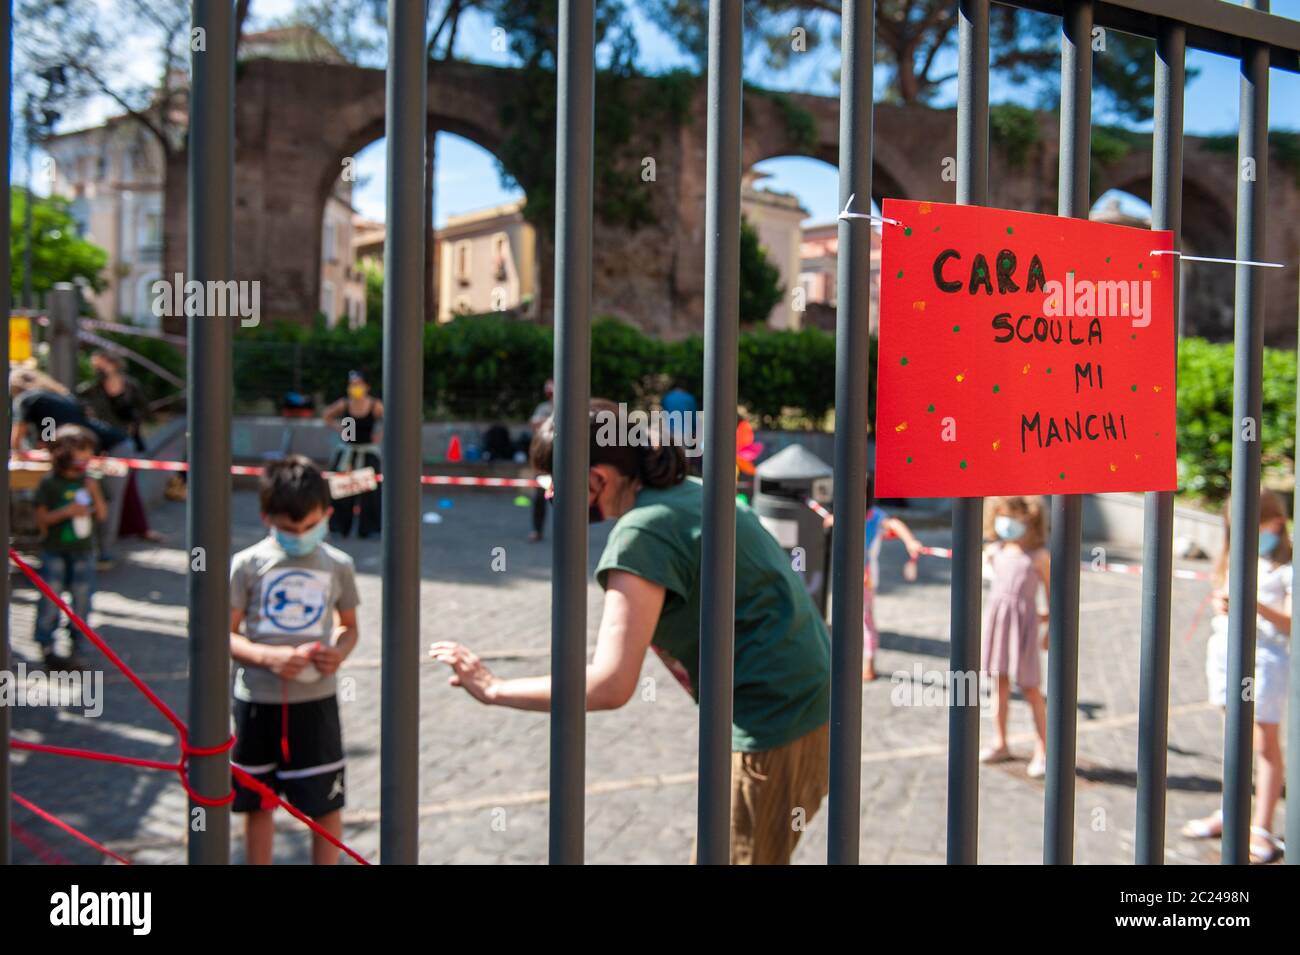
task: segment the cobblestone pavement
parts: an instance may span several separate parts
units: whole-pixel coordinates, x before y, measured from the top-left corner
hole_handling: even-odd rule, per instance
[[[883,631],[879,681],[863,687],[862,860],[871,863],[939,863],[944,860],[947,714],[942,702],[913,697],[914,684],[947,667],[948,562],[925,557],[918,582],[902,582],[900,544],[885,546],[877,620]],[[446,683],[446,672],[421,660],[420,861],[426,863],[541,863],[546,859],[548,735],[546,716],[482,706]],[[467,643],[506,678],[546,672],[548,662],[550,545],[527,544],[528,511],[498,492],[426,493],[423,507],[442,521],[422,523],[422,644],[447,637]],[[697,709],[653,655],[648,656],[639,693],[621,710],[589,717],[587,742],[586,859],[592,863],[676,863],[688,859],[695,825]],[[1084,572],[1079,679],[1076,859],[1082,863],[1128,863],[1133,857],[1139,646],[1139,577]],[[14,790],[139,862],[183,862],[185,799],[175,775],[14,751]],[[183,505],[165,504],[153,517],[166,543],[121,545],[116,568],[102,574],[91,622],[184,718],[187,668]],[[1169,743],[1168,862],[1217,862],[1217,843],[1193,843],[1177,836],[1180,822],[1217,806],[1222,746],[1221,715],[1205,702],[1206,583],[1174,581]],[[381,557],[377,541],[351,541],[362,592],[361,644],[342,672],[351,697],[341,704],[349,769],[346,840],[372,860],[378,855]],[[107,671],[104,714],[96,719],[50,707],[20,707],[14,713],[15,737],[158,759],[174,759],[174,740],[165,721],[114,671]],[[1044,787],[1024,773],[1032,738],[1028,706],[1012,700],[1013,748],[1019,759],[981,771],[979,857],[988,863],[1035,863],[1041,859]],[[17,858],[94,862],[95,854],[16,806]],[[17,661],[38,659],[31,635],[36,592],[16,577],[11,622]],[[238,490],[233,506],[236,550],[261,536],[254,493]],[[281,814],[276,851],[281,860],[306,861],[309,841],[299,823]],[[815,864],[826,858],[825,809],[809,825],[794,861]],[[601,593],[593,580],[589,587],[589,643],[593,643]],[[946,527],[920,532],[927,544],[947,544]],[[506,547],[506,571],[492,572],[492,548]],[[590,541],[592,565],[607,531],[597,526]],[[242,860],[241,839],[234,839],[233,858]]]

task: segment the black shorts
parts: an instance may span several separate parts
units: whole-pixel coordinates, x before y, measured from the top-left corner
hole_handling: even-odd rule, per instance
[[[318,818],[344,807],[345,768],[337,699],[332,696],[325,699],[288,704],[251,702],[235,699],[233,708],[236,742],[231,755],[232,763],[269,787],[293,806],[312,818]],[[264,808],[261,794],[234,782],[236,795],[232,807],[233,812],[248,812]],[[288,758],[284,755],[282,733],[287,728]]]

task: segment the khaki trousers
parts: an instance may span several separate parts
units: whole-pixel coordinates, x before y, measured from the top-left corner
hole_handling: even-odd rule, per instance
[[[730,863],[735,864],[783,865],[788,863],[802,833],[818,810],[828,791],[829,757],[829,727],[829,723],[781,747],[759,752],[732,752],[731,833]],[[696,849],[693,845],[690,863],[696,863]]]

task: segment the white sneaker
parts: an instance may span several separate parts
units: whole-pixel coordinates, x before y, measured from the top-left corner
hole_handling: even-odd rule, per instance
[[[1046,768],[1045,757],[1039,756],[1034,756],[1030,761],[1027,768],[1027,777],[1034,779],[1039,779],[1044,777]]]

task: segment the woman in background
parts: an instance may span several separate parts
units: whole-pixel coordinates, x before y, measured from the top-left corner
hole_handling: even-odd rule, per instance
[[[339,432],[344,445],[335,452],[330,469],[337,472],[348,472],[368,467],[373,468],[376,476],[380,474],[380,444],[384,409],[381,401],[371,396],[367,379],[363,371],[353,370],[348,373],[347,394],[325,409],[323,419],[327,425]],[[336,500],[329,524],[330,532],[347,538],[353,524],[354,510],[359,511],[358,538],[365,539],[381,532],[381,512],[380,489],[376,489]]]

